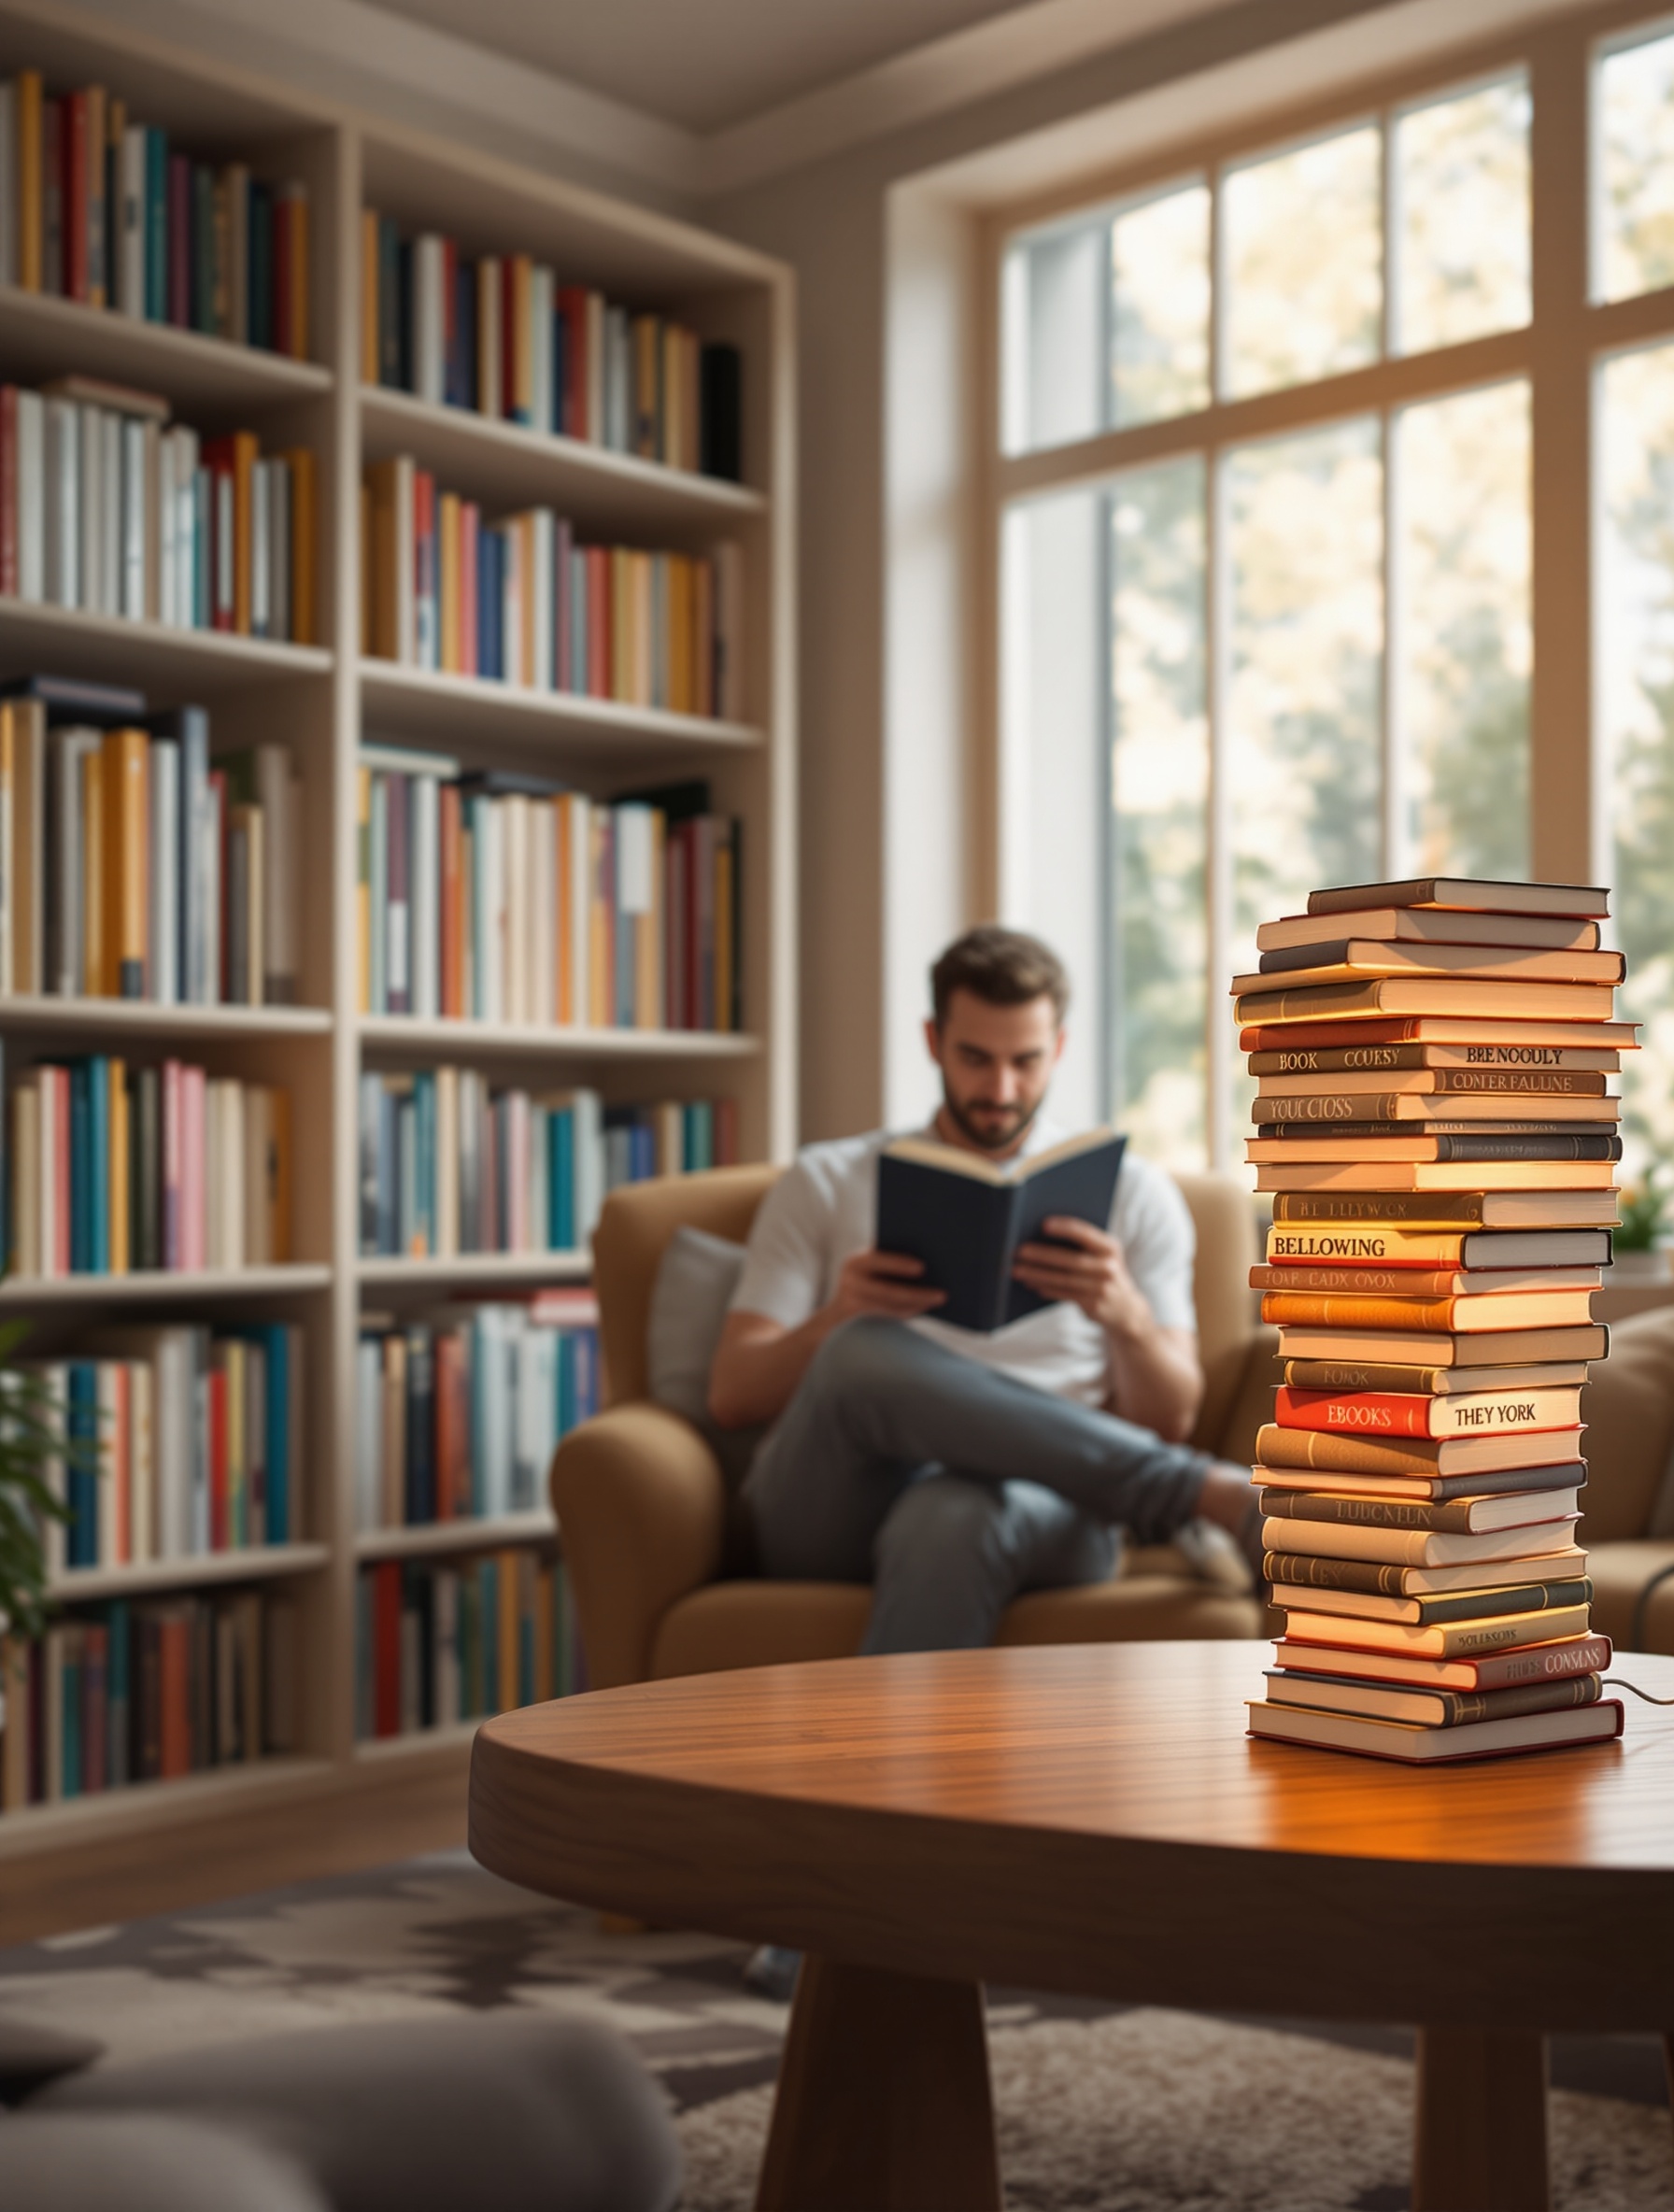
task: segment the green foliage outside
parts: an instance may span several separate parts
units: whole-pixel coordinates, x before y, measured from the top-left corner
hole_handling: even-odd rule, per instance
[[[51,1460],[67,1460],[75,1452],[64,1439],[60,1410],[43,1380],[18,1368],[12,1361],[29,1325],[21,1319],[0,1325],[0,1622],[14,1633],[34,1637],[43,1626],[46,1606],[46,1574],[42,1531],[47,1518],[67,1519],[67,1509],[48,1485],[44,1470]]]

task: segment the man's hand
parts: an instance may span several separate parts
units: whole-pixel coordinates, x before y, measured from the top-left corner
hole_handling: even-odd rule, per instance
[[[878,1315],[907,1319],[930,1312],[945,1301],[945,1293],[918,1282],[924,1271],[923,1263],[915,1258],[872,1250],[852,1255],[842,1267],[832,1297],[826,1310],[832,1326],[863,1315]]]
[[[1049,1300],[1072,1302],[1108,1335],[1117,1338],[1142,1338],[1154,1328],[1149,1306],[1127,1269],[1121,1244],[1099,1227],[1075,1217],[1055,1216],[1041,1225],[1045,1233],[1063,1243],[1029,1242],[1019,1247],[1013,1274],[1029,1287]]]

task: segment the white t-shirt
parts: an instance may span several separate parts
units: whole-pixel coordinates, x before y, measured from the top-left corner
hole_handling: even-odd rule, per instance
[[[882,1131],[807,1147],[767,1195],[756,1215],[731,1310],[759,1313],[788,1328],[798,1327],[831,1298],[843,1263],[875,1241],[877,1157],[891,1133]],[[967,1330],[927,1316],[909,1324],[932,1340],[1053,1395],[1103,1407],[1111,1394],[1108,1344],[1103,1331],[1073,1304],[1057,1302],[988,1334]],[[1193,1269],[1196,1233],[1185,1199],[1168,1174],[1129,1152],[1124,1156],[1108,1226],[1121,1244],[1128,1269],[1161,1327],[1194,1330]],[[1026,1156],[1062,1141],[1067,1133],[1042,1119],[1029,1130],[1022,1149]]]

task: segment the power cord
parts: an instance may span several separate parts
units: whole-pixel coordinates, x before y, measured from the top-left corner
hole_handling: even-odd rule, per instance
[[[1645,1702],[1660,1707],[1674,1707],[1674,1697],[1660,1697],[1653,1695],[1623,1678],[1601,1677],[1603,1686],[1615,1686],[1625,1690]]]

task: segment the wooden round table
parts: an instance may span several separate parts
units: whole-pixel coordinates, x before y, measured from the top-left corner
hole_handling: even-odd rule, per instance
[[[1545,2206],[1544,2032],[1674,2028],[1674,1714],[1629,1699],[1624,1741],[1426,1771],[1248,1738],[1243,1701],[1261,1694],[1265,1643],[1162,1643],[1018,1648],[817,1663],[645,1683],[527,1709],[485,1723],[475,1740],[470,1795],[470,1847],[484,1866],[529,1888],[660,1923],[794,1946],[808,1953],[793,2008],[758,2204],[806,2212],[1000,2205],[980,1985],[986,1981],[1167,2006],[1421,2023],[1414,2212]],[[1614,1667],[1657,1695],[1674,1696],[1674,1660],[1624,1653]]]

